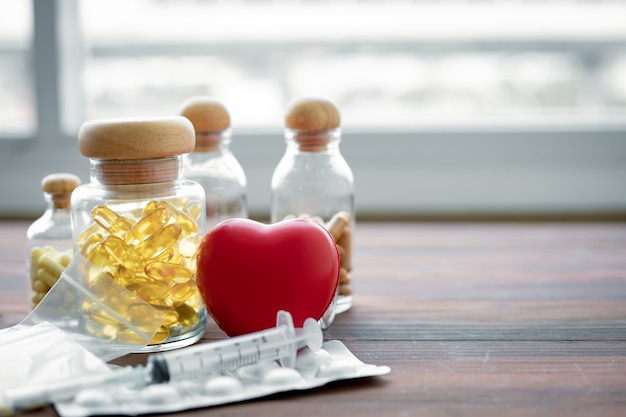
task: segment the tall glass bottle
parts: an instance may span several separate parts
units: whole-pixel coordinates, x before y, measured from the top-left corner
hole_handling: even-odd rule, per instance
[[[286,126],[285,133],[286,149],[273,174],[271,185],[271,221],[275,222],[292,217],[305,217],[320,222],[331,232],[339,248],[341,259],[341,273],[337,296],[334,303],[321,321],[322,327],[328,327],[333,321],[336,313],[341,313],[351,308],[353,300],[351,283],[352,259],[352,238],[355,211],[353,173],[340,151],[341,132],[339,112],[333,103],[324,99],[302,99],[294,102],[289,106],[285,120]]]
[[[35,308],[56,282],[71,260],[73,243],[70,215],[70,197],[74,189],[80,185],[80,180],[77,176],[67,173],[56,173],[45,176],[42,180],[41,185],[47,207],[43,215],[33,222],[27,230],[27,256],[26,260],[32,299],[31,308]]]
[[[75,249],[116,281],[160,311],[166,317],[164,324],[144,351],[154,351],[172,349],[192,344],[202,336],[206,326],[207,314],[196,284],[196,254],[205,224],[205,198],[201,185],[184,178],[182,170],[182,154],[189,152],[195,147],[195,136],[192,124],[185,117],[175,116],[170,118],[131,120],[98,120],[84,123],[79,132],[78,142],[81,153],[90,159],[90,183],[78,187],[71,196],[71,216]],[[92,333],[122,340],[127,336],[122,329],[112,329],[104,316],[84,305],[85,320]],[[91,278],[95,285],[99,285],[99,280]]]
[[[230,149],[231,138],[230,119],[229,112],[223,104],[216,100],[206,97],[194,97],[183,103],[180,114],[190,120],[194,126],[196,137],[196,144],[193,152],[183,155],[183,168],[185,177],[197,182],[204,188],[206,196],[206,209],[207,229],[228,218],[241,217],[248,217],[246,194],[246,176],[241,166]]]

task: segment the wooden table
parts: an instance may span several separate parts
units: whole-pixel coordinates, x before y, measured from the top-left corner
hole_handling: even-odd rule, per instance
[[[339,339],[364,362],[391,366],[392,372],[387,376],[336,383],[312,391],[283,394],[260,400],[182,413],[186,415],[323,416],[444,416],[455,415],[486,416],[609,416],[626,415],[626,224],[588,223],[557,224],[459,223],[361,223],[357,225],[354,279],[356,292],[354,309],[338,317],[332,327],[325,332],[325,339]],[[26,223],[0,223],[0,326],[5,327],[18,322],[26,313],[23,247]],[[114,362],[120,364],[134,364],[145,361],[145,355],[130,355]],[[221,338],[224,334],[213,324],[209,325],[204,341]],[[56,414],[51,406],[29,413],[34,416]]]

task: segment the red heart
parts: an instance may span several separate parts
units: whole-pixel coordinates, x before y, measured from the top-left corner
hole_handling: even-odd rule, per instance
[[[231,219],[222,222],[210,230],[201,242],[198,254],[197,281],[199,289],[209,312],[220,327],[230,336],[235,336],[274,327],[277,311],[284,310],[291,312],[295,327],[301,327],[306,319],[310,317],[319,320],[331,303],[337,289],[340,267],[338,249],[330,233],[322,226],[312,221],[300,219],[287,220],[268,225],[246,219]]]

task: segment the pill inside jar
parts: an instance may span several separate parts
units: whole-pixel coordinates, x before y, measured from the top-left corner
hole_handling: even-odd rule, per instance
[[[174,203],[149,201],[138,216],[121,213],[104,206],[97,206],[91,212],[95,226],[88,227],[78,239],[78,248],[85,257],[98,265],[101,270],[131,292],[164,313],[165,327],[154,335],[153,343],[161,342],[180,328],[198,322],[198,312],[202,307],[195,280],[195,252],[188,253],[180,248],[180,243],[191,241],[199,242],[200,236],[197,228],[190,227],[189,223],[195,221],[185,214],[186,208],[183,204],[177,207]],[[131,319],[137,315],[132,306],[127,306],[124,314]],[[95,321],[102,321],[91,309],[83,311]],[[185,229],[174,222],[184,214],[186,224]],[[128,334],[120,330],[118,337],[127,340]],[[167,253],[166,262],[162,257],[163,253]],[[104,215],[108,221],[101,220]]]
[[[352,281],[351,277],[352,265],[352,216],[347,211],[339,211],[326,220],[319,216],[313,216],[308,214],[292,215],[288,215],[283,219],[297,218],[301,218],[313,221],[325,227],[332,236],[337,246],[340,257],[340,272],[338,293],[342,296],[348,296],[352,295]]]

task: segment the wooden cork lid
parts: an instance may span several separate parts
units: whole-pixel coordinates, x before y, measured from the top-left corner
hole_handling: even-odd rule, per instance
[[[329,100],[317,98],[307,98],[294,101],[289,105],[285,119],[286,127],[295,130],[312,130],[316,131],[334,129],[339,127],[340,123],[340,116],[337,107]]]
[[[196,132],[202,132],[221,131],[230,127],[230,116],[228,111],[222,103],[214,99],[207,97],[193,97],[183,103],[180,114],[190,120],[194,127]]]
[[[69,194],[82,183],[78,176],[68,173],[55,173],[46,176],[42,179],[41,186],[43,191],[50,194]]]
[[[90,158],[111,159],[151,159],[184,154],[193,151],[195,144],[195,134],[193,125],[187,118],[180,116],[144,119],[105,119],[85,122],[81,127],[78,136],[79,151],[85,156]]]
[[[193,125],[196,132],[196,139],[195,152],[214,152],[218,150],[223,138],[223,132],[230,128],[230,116],[228,111],[224,105],[217,100],[207,97],[202,96],[190,98],[182,104],[180,114],[190,120]]]
[[[340,123],[340,116],[337,108],[330,100],[315,98],[307,98],[294,101],[289,107],[285,119],[286,127],[294,131],[294,139],[298,145],[299,150],[305,152],[322,152],[326,151],[331,140],[331,132],[339,127]]]
[[[42,179],[41,186],[43,191],[51,196],[53,204],[56,209],[69,209],[70,205],[70,198],[72,191],[81,184],[80,178],[75,175],[67,173],[55,173],[46,176]]]

